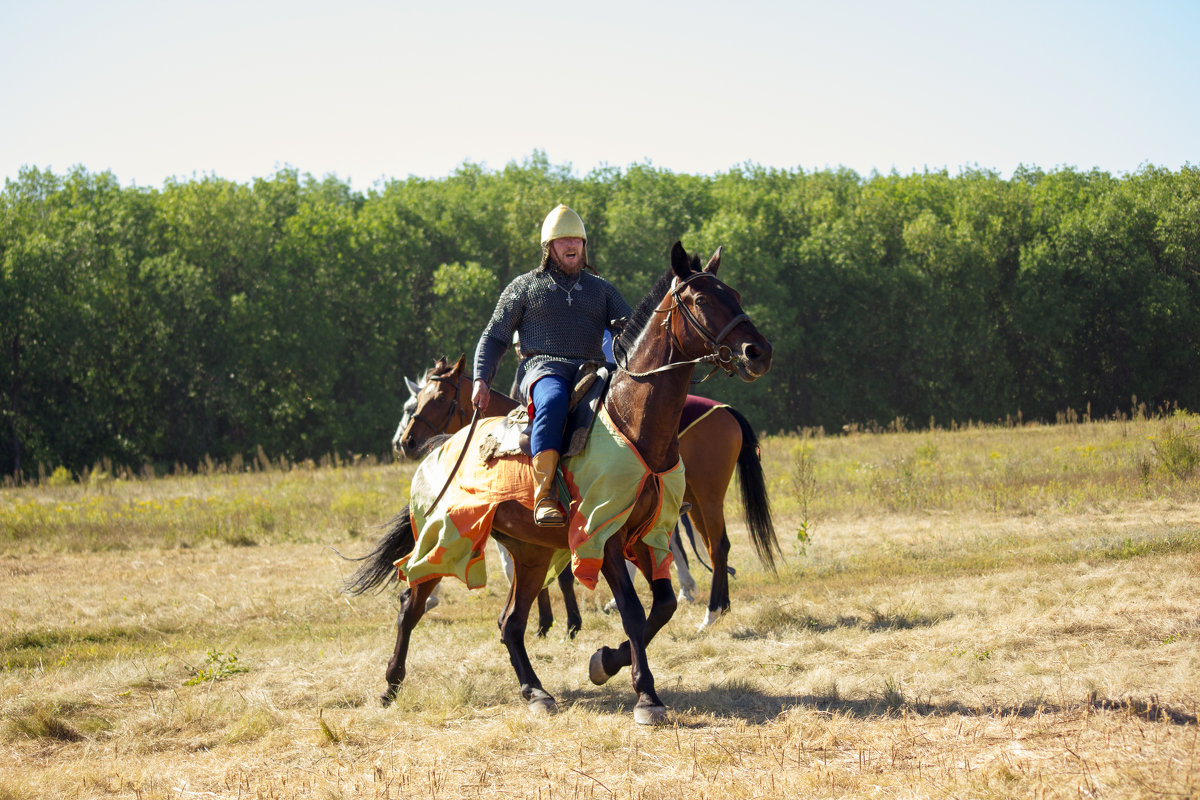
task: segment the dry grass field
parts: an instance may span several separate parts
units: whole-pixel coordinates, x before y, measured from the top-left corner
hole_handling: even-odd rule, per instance
[[[0,800],[43,798],[678,798],[911,797],[1200,798],[1200,481],[1196,417],[1180,415],[1120,421],[765,438],[763,451],[785,563],[776,576],[757,565],[732,501],[733,612],[710,631],[696,632],[703,608],[683,605],[649,651],[660,694],[671,710],[668,726],[634,726],[627,672],[600,688],[588,683],[586,661],[597,646],[620,641],[619,620],[600,613],[609,593],[580,590],[585,630],[572,642],[559,626],[529,647],[541,677],[563,710],[555,717],[532,717],[521,701],[494,623],[506,585],[492,558],[487,588],[473,592],[451,583],[415,635],[407,683],[391,709],[377,702],[394,636],[396,591],[350,599],[338,590],[350,567],[336,553],[361,554],[402,499],[412,467],[361,462],[229,470],[147,479],[91,471],[83,483],[50,474],[39,486],[0,489]]]

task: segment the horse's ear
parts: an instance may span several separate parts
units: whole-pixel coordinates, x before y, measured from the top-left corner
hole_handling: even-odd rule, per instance
[[[722,251],[722,247],[718,245],[718,247],[704,268],[704,271],[715,274],[719,269]]]
[[[680,241],[676,241],[671,250],[671,264],[673,272],[681,279],[686,278],[691,272],[691,267],[688,256]]]
[[[451,371],[452,374],[461,374],[465,367],[465,352],[463,355],[462,353]]]
[[[420,385],[411,379],[405,376],[404,380],[411,395],[414,397],[419,396],[421,389]]]

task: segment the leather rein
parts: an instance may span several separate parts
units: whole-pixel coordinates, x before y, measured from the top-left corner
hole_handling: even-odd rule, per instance
[[[480,415],[479,408],[474,408],[470,421],[468,433],[455,463],[448,475],[446,482],[442,487],[437,496],[429,506],[430,510],[434,509],[443,497],[450,486],[464,459],[478,422]],[[461,385],[456,378],[454,398],[444,420],[439,427],[430,422],[417,412],[413,415],[412,420],[421,422],[430,428],[434,435],[445,433],[451,421],[459,411],[461,406],[459,399]],[[450,384],[453,380],[446,376],[431,376],[426,380]]]
[[[666,308],[656,308],[654,313],[662,313],[666,315],[661,325],[671,333],[672,348],[683,352],[683,347],[672,325],[672,314],[677,310],[683,319],[708,345],[710,352],[698,358],[684,361],[674,361],[645,372],[634,372],[628,369],[628,352],[622,347],[624,364],[620,364],[620,369],[633,377],[645,377],[673,369],[712,363],[714,368],[705,377],[691,382],[695,384],[704,382],[715,373],[717,369],[722,369],[729,375],[734,374],[734,366],[740,359],[724,341],[735,328],[744,322],[750,321],[749,315],[743,312],[733,317],[718,334],[713,334],[683,301],[681,295],[682,290],[693,281],[701,277],[709,277],[725,286],[713,273],[701,271],[690,275],[684,279],[674,278],[669,293],[674,301]]]

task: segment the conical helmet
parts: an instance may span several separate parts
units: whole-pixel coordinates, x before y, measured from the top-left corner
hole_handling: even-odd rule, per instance
[[[569,237],[581,238],[586,242],[587,238],[583,222],[577,213],[567,206],[560,204],[548,214],[542,225],[541,234],[541,243],[544,249],[552,240]]]

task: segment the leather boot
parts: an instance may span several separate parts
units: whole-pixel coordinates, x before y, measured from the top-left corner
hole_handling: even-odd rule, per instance
[[[566,516],[556,498],[555,485],[555,476],[560,454],[554,450],[545,450],[532,457],[532,466],[535,480],[534,511],[535,524],[539,526],[559,527],[566,525]]]

